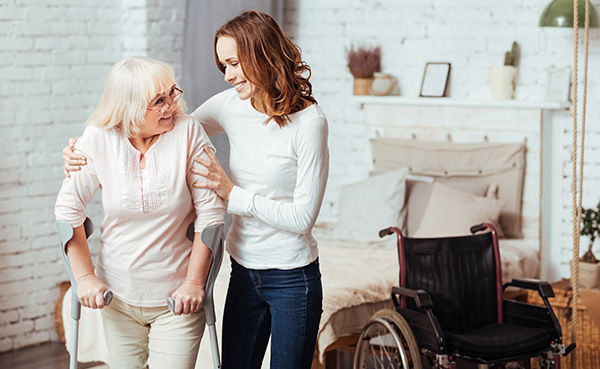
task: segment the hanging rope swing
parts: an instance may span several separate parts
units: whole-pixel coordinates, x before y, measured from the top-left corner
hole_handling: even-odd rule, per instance
[[[584,45],[585,51],[583,85],[582,115],[581,138],[581,152],[579,162],[579,174],[577,173],[578,155],[578,138],[577,134],[578,128],[577,103],[579,36],[579,1],[573,1],[574,54],[572,93],[572,115],[573,125],[572,154],[572,184],[571,182],[573,208],[572,207],[573,225],[573,248],[571,268],[572,299],[571,332],[572,342],[576,342],[577,333],[578,307],[579,265],[582,200],[583,171],[585,134],[587,99],[588,61],[590,17],[590,0],[586,0],[585,5],[585,21],[584,25],[585,33],[585,40]],[[571,353],[571,368],[577,368],[577,349]]]

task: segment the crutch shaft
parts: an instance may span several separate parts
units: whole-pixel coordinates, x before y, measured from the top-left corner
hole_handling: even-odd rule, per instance
[[[214,368],[219,369],[221,368],[221,364],[218,343],[217,338],[216,327],[213,323],[213,325],[208,325],[209,337],[210,337],[212,353],[213,356]]]
[[[77,369],[78,344],[78,332],[79,320],[77,319],[73,319],[71,333],[71,341],[70,364],[70,369]]]

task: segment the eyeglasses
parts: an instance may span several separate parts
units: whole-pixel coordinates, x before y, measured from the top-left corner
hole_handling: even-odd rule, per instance
[[[181,97],[183,93],[183,91],[177,87],[173,87],[169,93],[168,97],[161,97],[154,102],[151,106],[147,108],[147,110],[162,113],[169,107],[177,103]]]

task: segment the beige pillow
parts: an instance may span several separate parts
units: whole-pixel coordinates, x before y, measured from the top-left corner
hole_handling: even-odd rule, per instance
[[[401,211],[404,206],[406,177],[408,172],[406,168],[397,170],[373,176],[363,181],[343,186],[338,209],[338,219],[334,227],[335,237],[367,242],[376,241],[380,239],[378,235],[379,230],[392,226],[400,226],[405,223]]]
[[[410,237],[416,232],[421,222],[432,192],[434,179],[440,181],[432,177],[420,177],[408,175],[406,183],[406,189],[407,193],[405,210],[407,211],[406,220],[406,227],[402,229],[403,233]],[[471,182],[466,180],[465,181],[443,182],[454,187],[479,196],[484,196],[488,190],[488,183]]]
[[[437,182],[434,183],[432,193],[420,224],[413,237],[421,238],[428,237],[444,237],[470,235],[470,227],[474,225],[486,222],[493,223],[497,230],[500,238],[502,236],[498,219],[504,204],[501,200],[479,196],[456,188],[451,186]]]

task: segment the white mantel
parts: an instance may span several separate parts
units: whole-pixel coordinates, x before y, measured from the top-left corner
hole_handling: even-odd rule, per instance
[[[423,106],[436,106],[459,107],[488,108],[525,109],[554,110],[565,110],[571,108],[571,102],[565,101],[542,101],[516,100],[512,99],[508,100],[475,99],[439,97],[414,97],[392,96],[372,96],[367,95],[363,96],[351,96],[350,101],[355,103],[375,105]]]

